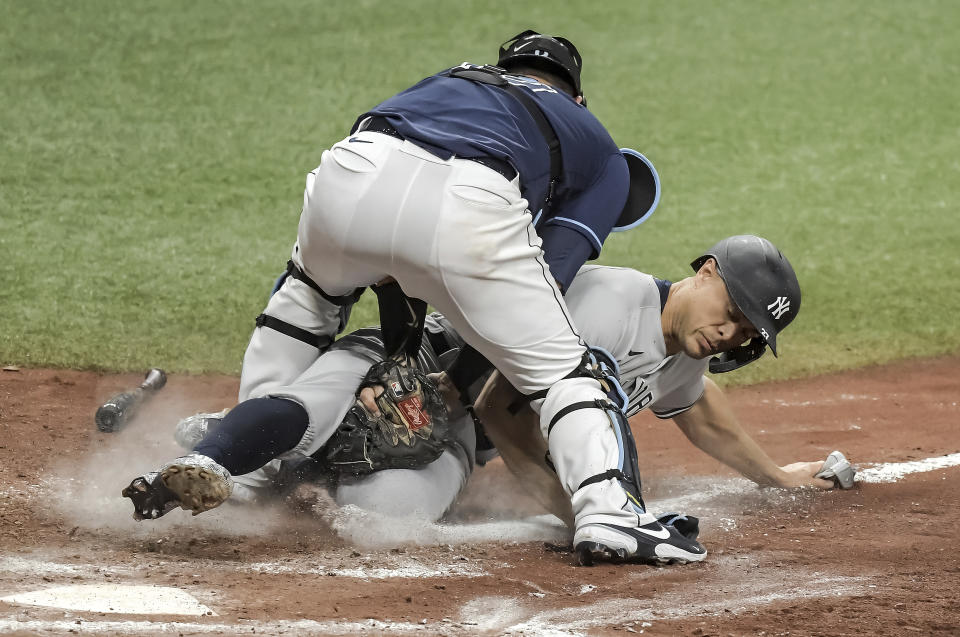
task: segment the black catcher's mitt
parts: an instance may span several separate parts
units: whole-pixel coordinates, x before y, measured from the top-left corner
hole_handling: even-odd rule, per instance
[[[376,400],[381,412],[380,418],[374,418],[359,400],[348,412],[338,429],[315,457],[338,473],[361,475],[385,469],[405,469],[421,467],[437,459],[442,453],[449,438],[448,414],[442,398],[435,385],[418,369],[391,359],[375,364],[368,372],[360,388],[381,385],[386,389]]]

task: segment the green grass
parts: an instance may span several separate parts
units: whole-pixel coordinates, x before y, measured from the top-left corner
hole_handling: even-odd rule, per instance
[[[137,371],[157,364],[179,372],[238,372],[245,341],[295,238],[304,175],[318,163],[320,152],[346,133],[358,113],[422,77],[464,60],[493,62],[497,43],[528,26],[569,36],[585,55],[584,87],[592,109],[621,144],[639,149],[655,162],[665,187],[660,209],[646,225],[608,240],[601,262],[632,266],[673,280],[687,275],[687,263],[719,238],[746,231],[768,237],[790,257],[804,286],[803,312],[781,339],[782,354],[734,375],[741,382],[806,374],[960,350],[955,318],[960,312],[960,226],[956,214],[960,178],[960,6],[953,2],[607,2],[603,3],[409,2],[28,2],[0,0],[0,35],[0,363]],[[355,313],[350,327],[376,322],[375,306],[367,298]]]

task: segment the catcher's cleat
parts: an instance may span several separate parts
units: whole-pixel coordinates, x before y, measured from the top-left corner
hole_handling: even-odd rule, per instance
[[[193,516],[216,507],[228,499],[233,489],[233,482],[229,472],[209,457],[199,454],[190,454],[174,460],[160,469],[160,481],[172,493],[183,509],[193,511]]]
[[[697,517],[676,513],[666,513],[657,517],[658,522],[665,526],[672,526],[683,536],[689,540],[696,540],[699,534],[699,521]]]
[[[207,432],[220,423],[229,410],[229,408],[213,413],[198,413],[187,417],[179,421],[176,426],[174,436],[176,443],[185,449],[191,450],[206,436]]]
[[[126,487],[122,491],[122,496],[131,499],[134,506],[133,518],[138,520],[159,518],[180,504],[175,494],[162,483],[159,472],[152,472],[136,478]]]
[[[690,562],[702,561],[707,556],[706,549],[695,540],[687,539],[675,526],[663,525],[659,522],[651,523],[633,528],[603,523],[587,524],[577,529],[574,539],[574,546],[580,565],[590,566],[597,562],[667,564],[684,564]]]

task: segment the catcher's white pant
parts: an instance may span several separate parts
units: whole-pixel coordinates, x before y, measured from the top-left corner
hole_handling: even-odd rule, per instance
[[[326,293],[339,296],[392,275],[408,295],[426,300],[444,314],[464,339],[490,360],[520,392],[528,394],[547,388],[546,398],[535,402],[545,437],[552,417],[569,404],[605,398],[597,380],[583,378],[563,379],[580,364],[584,349],[541,252],[541,242],[533,227],[516,178],[511,182],[483,165],[461,158],[442,160],[412,143],[365,130],[341,141],[323,154],[320,166],[308,176],[294,260]],[[583,480],[618,466],[621,449],[606,414],[598,409],[581,409],[559,420],[547,440],[560,480],[572,498],[577,526],[604,521],[629,527],[654,521],[653,516],[635,511],[615,478],[579,488]],[[289,316],[278,317],[310,330]]]

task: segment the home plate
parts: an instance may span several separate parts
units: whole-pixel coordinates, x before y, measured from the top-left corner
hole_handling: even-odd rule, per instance
[[[177,588],[154,586],[140,586],[108,584],[80,585],[50,588],[0,598],[2,602],[106,613],[178,615],[217,615],[212,610],[200,603],[191,595]]]

